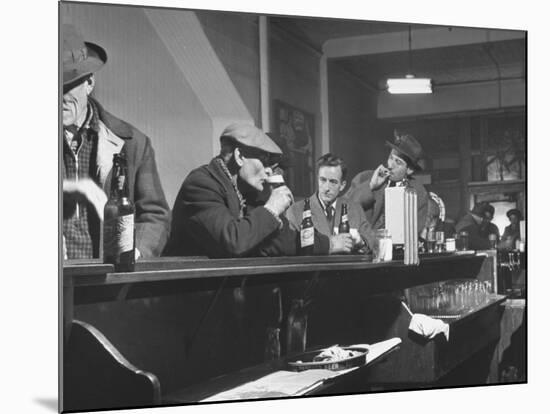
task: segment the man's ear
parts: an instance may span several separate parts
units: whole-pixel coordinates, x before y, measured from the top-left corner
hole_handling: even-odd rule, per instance
[[[242,154],[241,156],[239,148],[235,148],[233,152],[234,157],[236,164],[240,167],[242,166],[244,162],[243,159]]]
[[[339,192],[343,191],[347,184],[346,180],[343,180],[340,185],[339,190]]]
[[[413,174],[415,170],[411,169],[413,168],[407,167],[407,175],[409,176]]]
[[[86,84],[86,91],[87,95],[90,95],[92,92],[95,86],[95,79],[94,75],[92,75],[87,79]]]

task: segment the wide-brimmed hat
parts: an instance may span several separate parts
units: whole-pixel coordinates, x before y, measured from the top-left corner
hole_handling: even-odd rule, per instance
[[[220,141],[227,140],[233,141],[243,146],[257,149],[273,155],[281,155],[282,151],[278,145],[265,133],[260,129],[253,125],[242,123],[234,123],[225,128],[220,137]]]
[[[410,163],[409,167],[410,167],[416,170],[422,170],[422,166],[419,162],[423,157],[423,151],[422,147],[418,141],[411,135],[407,134],[403,135],[396,135],[394,144],[386,140],[386,145],[396,150],[398,154],[404,156],[405,160],[408,164]]]
[[[85,77],[96,72],[107,62],[107,55],[104,49],[98,45],[90,42],[85,42],[83,37],[79,31],[71,24],[63,24],[62,29],[63,49],[62,53],[63,67],[63,85],[72,84]]]
[[[509,219],[511,215],[515,215],[520,219],[518,220],[523,220],[523,216],[521,212],[517,209],[513,208],[515,209],[512,209],[508,210],[506,214]]]

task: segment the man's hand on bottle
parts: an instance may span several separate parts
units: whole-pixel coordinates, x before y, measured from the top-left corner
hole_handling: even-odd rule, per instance
[[[330,247],[329,254],[345,253],[349,253],[353,250],[354,242],[352,236],[348,233],[342,234],[334,235],[330,237]]]
[[[100,219],[103,220],[104,207],[107,201],[107,197],[103,190],[92,180],[88,178],[84,179],[76,180],[63,180],[63,190],[64,196],[74,197],[76,199],[84,199],[90,203],[95,209]]]
[[[293,196],[290,190],[287,186],[283,186],[276,188],[272,191],[270,196],[268,200],[264,206],[279,216],[284,213],[293,202],[294,200]]]
[[[384,165],[380,164],[376,169],[373,174],[370,181],[370,189],[373,191],[379,189],[388,179],[390,172]]]

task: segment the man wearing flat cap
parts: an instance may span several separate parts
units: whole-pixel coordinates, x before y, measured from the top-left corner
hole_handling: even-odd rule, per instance
[[[385,187],[390,186],[410,186],[417,191],[418,222],[423,224],[418,226],[420,232],[424,223],[426,223],[428,203],[428,194],[424,186],[414,178],[414,173],[422,169],[420,162],[423,157],[423,151],[419,142],[411,135],[395,135],[395,143],[385,142],[391,149],[387,162],[387,167],[381,164],[374,170],[366,170],[356,175],[352,180],[346,197],[360,204],[364,209],[367,219],[371,224],[374,230],[385,228],[384,203]]]
[[[220,139],[221,149],[219,155],[211,160],[208,165],[204,165],[192,171],[184,181],[175,201],[172,213],[172,224],[170,236],[164,254],[172,256],[191,255],[205,255],[211,258],[294,255],[298,253],[299,234],[291,228],[284,214],[293,201],[293,196],[288,187],[283,186],[273,189],[264,204],[257,205],[258,194],[264,190],[267,178],[281,159],[282,151],[265,133],[255,126],[242,123],[235,123],[227,127],[222,133]],[[330,249],[328,237],[315,233],[315,254],[328,254]]]
[[[159,256],[166,242],[169,228],[169,212],[156,167],[154,152],[149,138],[132,126],[108,113],[91,95],[95,85],[94,73],[106,63],[107,55],[104,48],[86,41],[73,25],[63,25],[61,34],[63,41],[63,95],[62,108],[63,130],[63,237],[67,259],[95,258],[100,256],[101,223],[112,176],[113,154],[124,154],[127,160],[129,193],[136,210],[135,225],[136,257]]]

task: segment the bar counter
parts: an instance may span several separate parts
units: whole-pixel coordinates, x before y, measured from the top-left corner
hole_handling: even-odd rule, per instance
[[[365,392],[391,388],[387,383],[437,381],[471,356],[499,339],[498,329],[492,329],[489,336],[484,336],[484,326],[499,325],[498,300],[481,316],[474,315],[460,322],[460,359],[445,358],[442,367],[431,367],[428,375],[420,365],[395,368],[394,355],[401,355],[395,361],[410,360],[409,352],[425,355],[425,361],[433,361],[433,352],[446,356],[453,347],[453,335],[448,346],[438,337],[430,341],[419,341],[407,333],[408,315],[403,313],[399,293],[404,289],[433,282],[454,279],[477,279],[494,284],[495,257],[484,253],[462,252],[421,257],[419,266],[405,266],[402,261],[374,263],[366,256],[292,257],[231,259],[183,258],[163,258],[139,261],[133,273],[116,273],[111,266],[96,262],[66,262],[63,268],[63,286],[65,365],[64,408],[98,409],[109,406],[153,406],[189,400],[166,397],[181,394],[180,390],[207,384],[213,378],[276,362],[297,351],[338,344],[377,343],[397,336],[404,341],[398,350],[389,354],[381,369],[370,369],[342,389],[337,382],[332,392]],[[101,366],[96,359],[81,367],[86,345],[74,337],[87,334],[98,348],[104,348],[123,379],[113,383],[114,376],[94,371],[94,366]],[[469,330],[482,337],[470,348],[467,340]],[[292,326],[299,317],[302,322],[302,331],[297,334]],[[149,384],[153,391],[135,393],[144,382]],[[107,395],[102,395],[98,384],[109,382]],[[93,397],[79,390],[98,389]],[[86,375],[77,375],[83,369],[87,370]]]

